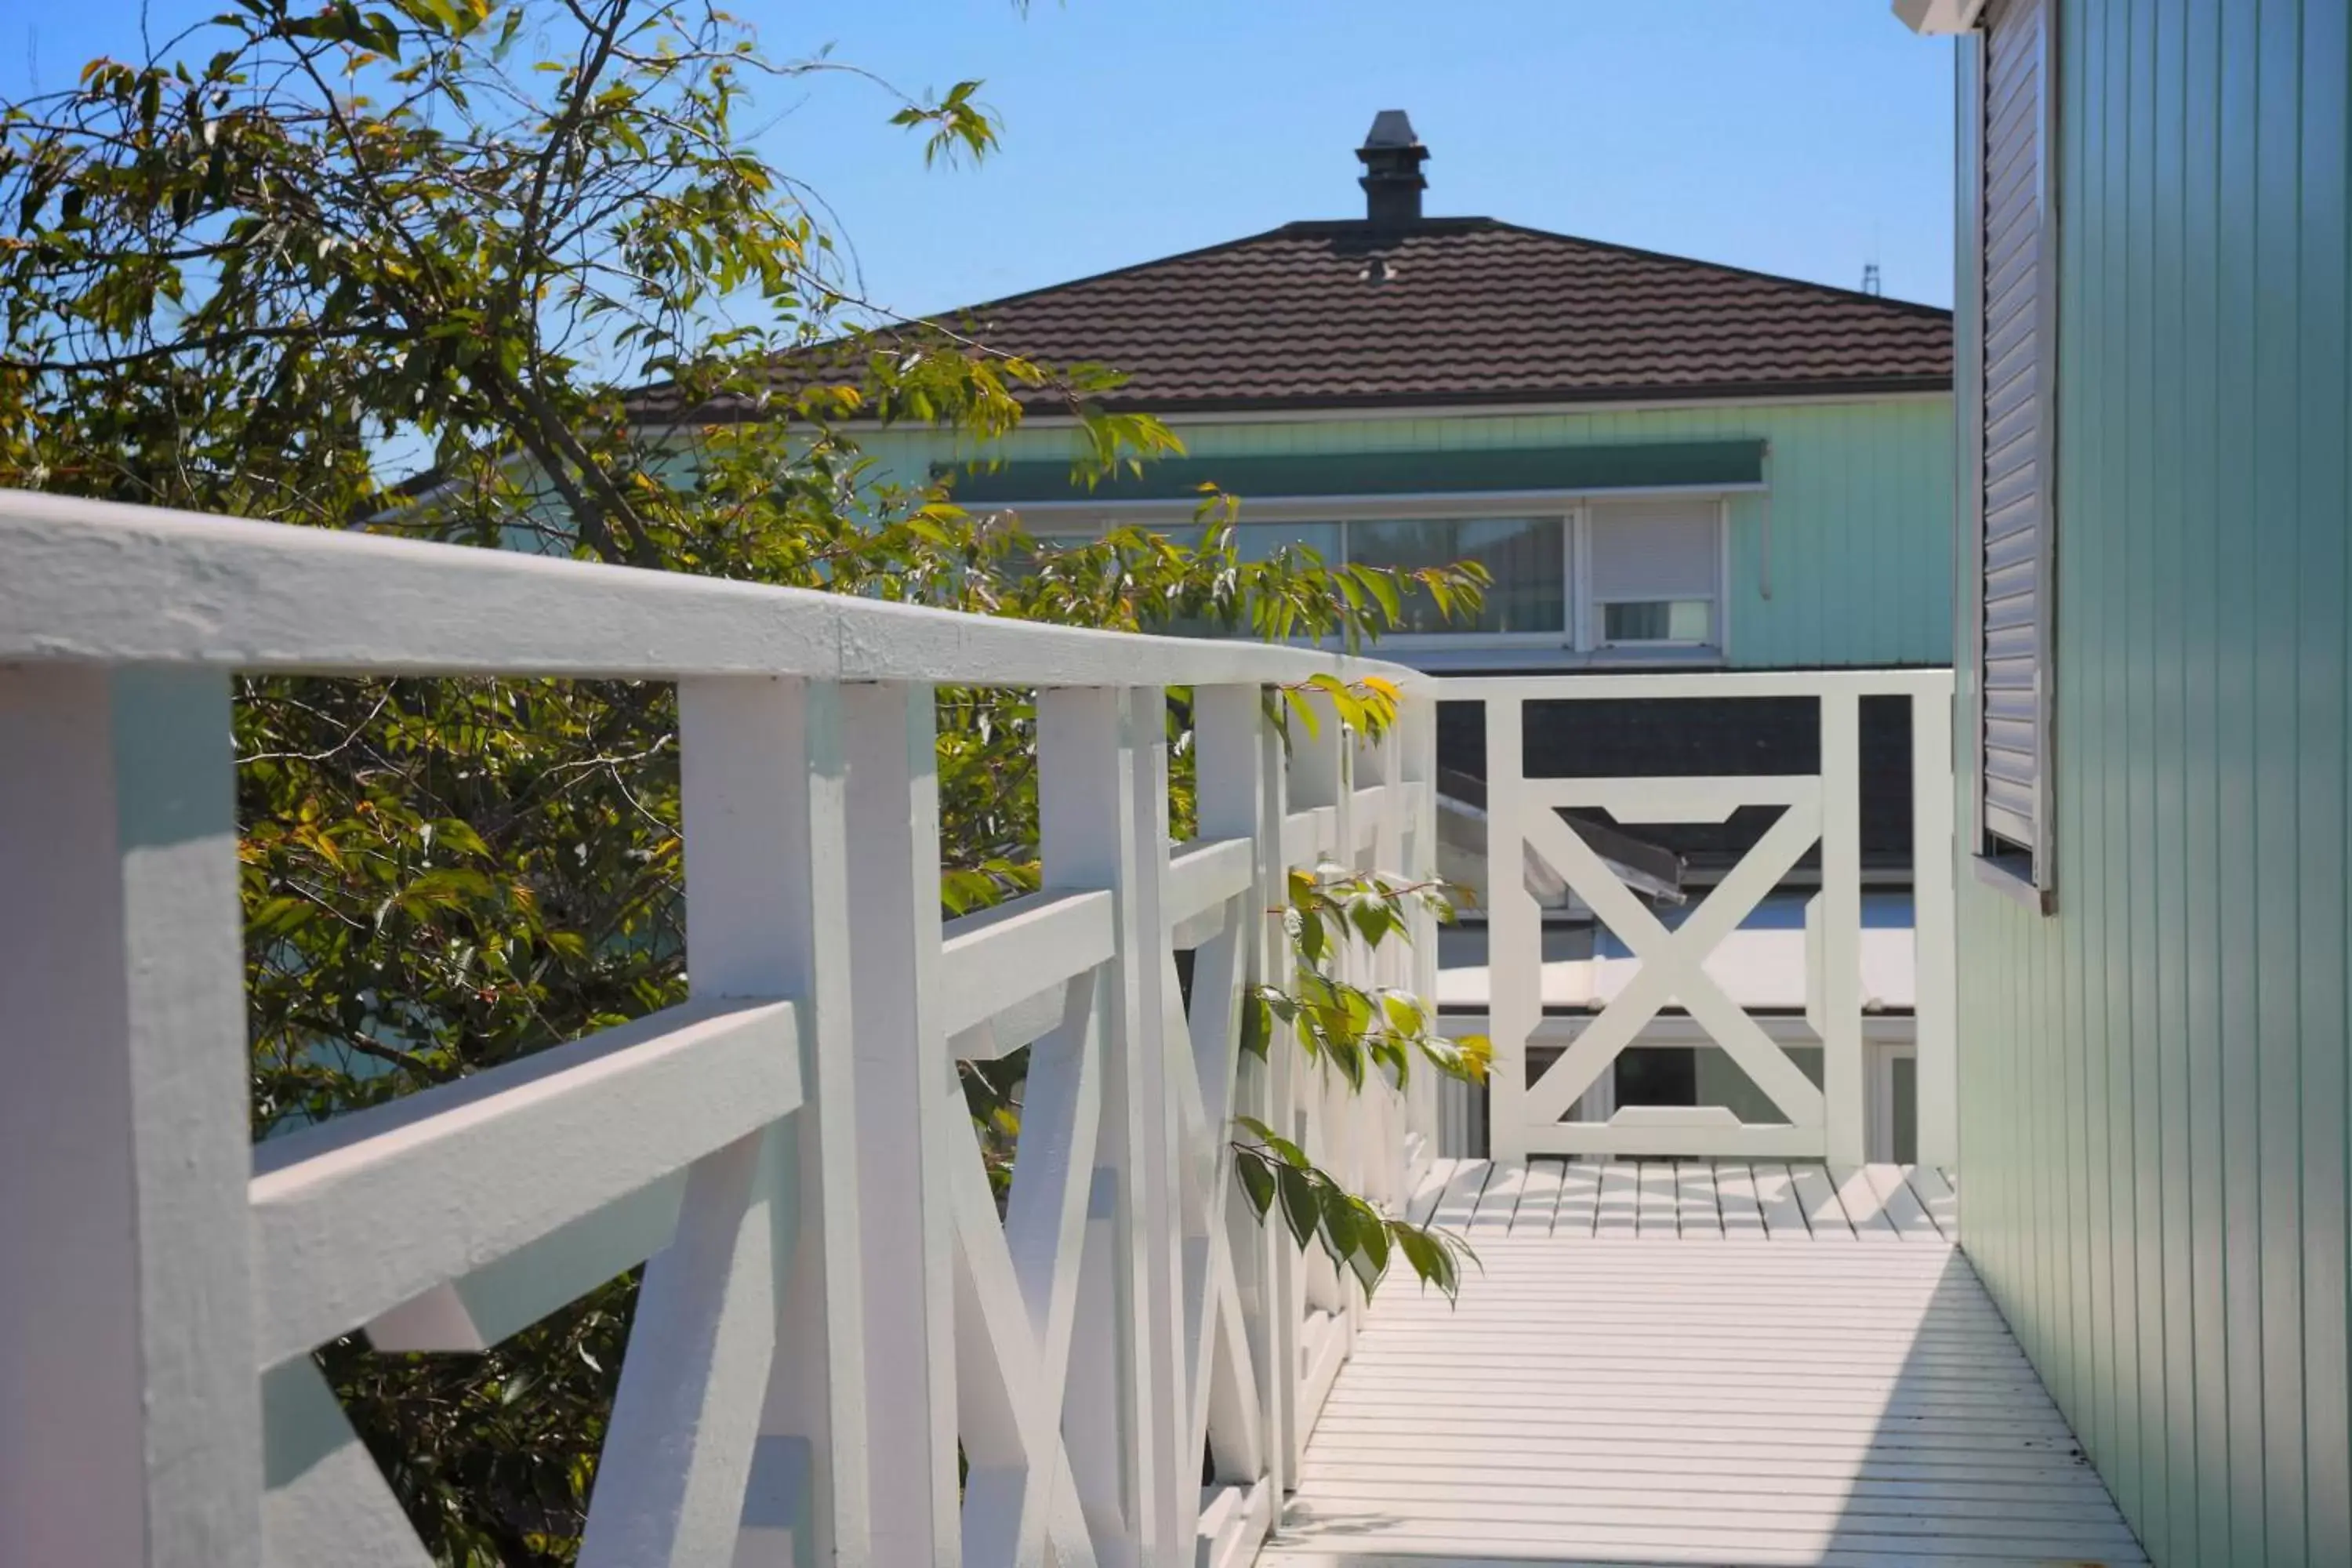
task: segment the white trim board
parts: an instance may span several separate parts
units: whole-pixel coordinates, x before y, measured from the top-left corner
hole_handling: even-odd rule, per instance
[[[1954,394],[1948,389],[1913,389],[1879,392],[1843,391],[1834,393],[1660,399],[1591,400],[1481,405],[1426,404],[1345,407],[1330,406],[1234,411],[1145,411],[1170,426],[1460,420],[1590,416],[1728,408],[1827,407],[1867,404],[1948,401]],[[1037,413],[1024,417],[1022,429],[1074,429],[1082,423],[1076,416]]]

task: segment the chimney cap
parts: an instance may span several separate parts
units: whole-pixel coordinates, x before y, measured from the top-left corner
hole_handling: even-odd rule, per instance
[[[1419,147],[1420,143],[1405,110],[1379,110],[1365,141],[1364,149]]]
[[[1386,110],[1379,111],[1357,155],[1367,170],[1359,182],[1367,195],[1367,221],[1377,228],[1396,229],[1418,223],[1422,216],[1422,193],[1428,184],[1420,168],[1430,153],[1418,139],[1404,110]]]

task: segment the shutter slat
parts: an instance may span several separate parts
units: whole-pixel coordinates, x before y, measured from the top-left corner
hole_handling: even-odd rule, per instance
[[[2030,681],[2030,667],[2037,653],[2036,627],[2028,626],[1988,629],[1985,639],[1985,661],[1987,671],[2004,659],[2023,659],[2029,668],[2025,679]]]
[[[2034,693],[2031,687],[1990,687],[1986,689],[1986,710],[1989,719],[2016,721],[2030,724],[2033,720],[2035,706]]]
[[[1988,415],[1985,439],[1988,473],[2005,474],[2019,464],[2038,462],[2038,439],[2040,426],[2038,403],[2030,396],[2015,398],[2000,415]]]
[[[2028,459],[2004,468],[1997,474],[1988,468],[1986,514],[1988,542],[2001,537],[2018,526],[2038,532],[2038,462]]]
[[[1990,275],[1986,361],[1989,364],[2015,342],[2018,331],[2032,332],[2038,329],[2038,312],[2032,309],[2032,292],[2042,260],[2039,232],[2029,227],[2011,253],[1998,263]]]
[[[1995,126],[1989,136],[1984,180],[1988,213],[1997,215],[2002,222],[2013,221],[2019,210],[2014,205],[2025,195],[2036,174],[2037,122],[2032,110],[2035,96],[2030,92],[2021,98],[2020,112],[2004,123]]]
[[[1986,626],[1989,637],[2020,627],[2032,633],[2037,620],[2038,596],[2029,591],[1989,601],[1986,607]]]

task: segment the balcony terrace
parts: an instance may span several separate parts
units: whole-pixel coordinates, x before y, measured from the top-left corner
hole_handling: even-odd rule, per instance
[[[646,1283],[589,1515],[585,1564],[1173,1564],[2136,1563],[2145,1561],[1968,1265],[1952,1095],[1950,677],[1939,671],[1441,679],[1304,649],[1090,633],[778,589],[20,495],[0,496],[0,1563],[418,1564],[425,1555],[310,1353],[356,1329],[383,1349],[477,1351],[641,1261]],[[691,1001],[670,1011],[255,1146],[248,1130],[230,679],[243,671],[595,677],[679,683]],[[1496,1074],[1484,1105],[1426,1074],[1352,1094],[1295,1051],[1242,1049],[1244,987],[1283,960],[1273,921],[1287,868],[1329,861],[1428,877],[1437,863],[1437,704],[1484,704],[1488,863],[1543,863],[1630,950],[1607,984],[1553,999],[1542,910],[1516,879],[1490,884],[1482,992],[1456,996],[1455,1027],[1493,1036]],[[963,920],[941,918],[932,690],[950,684],[1037,692],[1045,890]],[[1748,696],[1819,704],[1820,766],[1798,776],[1528,778],[1519,744],[1532,706],[1605,697]],[[1462,1231],[1479,1254],[1457,1308],[1394,1279],[1376,1295],[1255,1217],[1236,1190],[1227,1130],[1237,1114],[1273,1123],[1377,1202]],[[1857,731],[1865,699],[1907,705],[1914,774],[1906,1011],[1866,976]],[[1599,809],[1622,825],[1717,821],[1759,806],[1777,815],[1696,909],[1664,918],[1559,813]],[[1033,1047],[1012,1196],[992,1194],[953,1064]],[[1739,1104],[1611,1104],[1612,1064],[1662,1041],[1720,1052],[1752,1090]],[[1264,693],[1326,673],[1394,680],[1402,721],[1368,744],[1332,721],[1282,738]],[[1166,691],[1191,689],[1200,837],[1171,843]],[[1728,948],[1769,896],[1802,892],[1801,931],[1760,948],[1777,990],[1760,1000]],[[1439,996],[1435,931],[1418,916],[1412,946],[1349,954],[1360,979]],[[1899,1012],[1913,1087],[1901,1163],[1873,1054]]]

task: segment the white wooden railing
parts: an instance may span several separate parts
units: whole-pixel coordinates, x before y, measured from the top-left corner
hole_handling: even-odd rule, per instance
[[[1948,1168],[1957,1163],[1951,672],[1939,669],[1772,673],[1679,673],[1447,680],[1444,698],[1484,704],[1486,743],[1488,1016],[1495,1061],[1488,1105],[1491,1152],[1500,1161],[1535,1154],[1752,1156],[1864,1163],[1873,1114],[1864,1054],[1861,699],[1884,695],[1907,703],[1912,752],[1911,962],[1918,1162]],[[1799,775],[1530,778],[1524,767],[1530,704],[1567,703],[1549,716],[1573,751],[1576,703],[1593,700],[1795,699],[1819,703],[1820,765]],[[1670,928],[1558,814],[1560,808],[1601,809],[1621,825],[1722,824],[1742,806],[1774,807],[1779,816],[1687,917]],[[1780,1122],[1743,1122],[1727,1108],[1610,1107],[1606,1116],[1564,1120],[1669,1004],[1678,1004],[1699,1038],[1724,1051],[1781,1114]],[[1819,1085],[1788,1054],[1790,1028],[1767,1029],[1758,1009],[1727,993],[1707,961],[1816,845],[1820,884],[1805,910],[1803,1017],[1789,1023],[1822,1051]],[[1492,869],[1520,867],[1528,852],[1546,862],[1638,961],[1632,978],[1591,1017],[1545,1016],[1540,910],[1519,879]],[[1530,1082],[1528,1046],[1540,1037],[1566,1047]]]
[[[1255,1223],[1234,1191],[1226,1130],[1238,1111],[1286,1125],[1360,1189],[1401,1202],[1432,1152],[1432,1088],[1350,1097],[1284,1049],[1262,1064],[1238,1050],[1242,989],[1282,961],[1272,909],[1285,866],[1328,858],[1422,876],[1433,858],[1433,713],[1416,677],[1302,650],[1092,634],[732,584],[0,493],[0,1564],[414,1564],[424,1554],[310,1356],[319,1343],[362,1328],[380,1349],[477,1351],[642,1260],[646,1280],[586,1528],[585,1563],[656,1564],[1238,1563],[1265,1534],[1355,1327],[1354,1286]],[[261,1145],[249,1143],[229,702],[237,670],[656,679],[679,682],[691,1001],[668,1012]],[[941,683],[1038,689],[1045,892],[942,925],[932,689]],[[1326,670],[1381,672],[1408,688],[1404,722],[1370,749],[1328,722],[1288,752],[1261,714],[1262,689]],[[1000,1221],[952,1066],[1034,1044],[1013,1189]],[[1164,690],[1195,690],[1200,838],[1169,847]],[[1433,942],[1379,955],[1383,979],[1433,993]],[[1178,949],[1196,954],[1189,1011],[1175,979]]]

